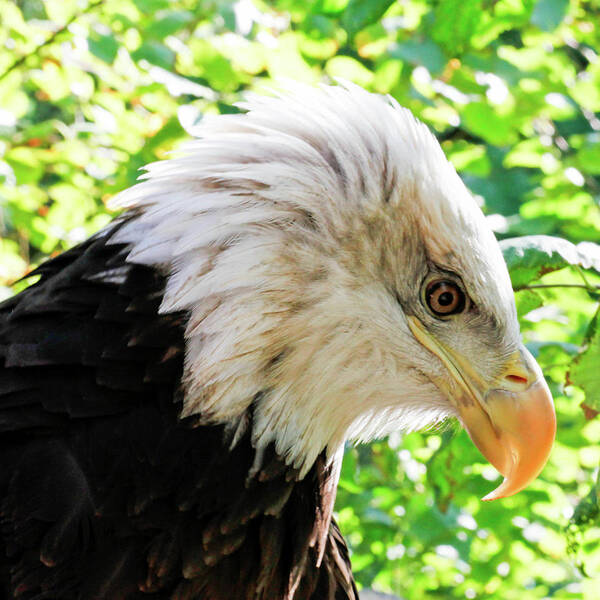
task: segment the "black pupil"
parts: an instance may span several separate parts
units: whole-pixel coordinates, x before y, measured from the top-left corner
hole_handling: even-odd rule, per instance
[[[443,306],[447,306],[451,305],[454,300],[454,296],[452,292],[446,291],[439,295],[438,300],[439,305]]]
[[[437,280],[430,283],[426,289],[426,302],[428,306],[435,315],[442,317],[446,317],[463,311],[465,307],[465,296],[455,283],[447,280]]]

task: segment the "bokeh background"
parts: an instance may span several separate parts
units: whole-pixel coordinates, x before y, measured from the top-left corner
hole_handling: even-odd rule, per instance
[[[134,183],[143,164],[164,158],[194,132],[203,115],[236,111],[235,104],[249,91],[267,91],[282,77],[313,83],[343,78],[399,100],[435,131],[445,152],[480,203],[499,239],[543,234],[554,237],[522,239],[505,245],[525,342],[541,363],[556,399],[559,433],[550,461],[538,480],[514,498],[484,504],[479,499],[498,484],[498,475],[454,424],[432,432],[401,435],[347,451],[337,501],[337,518],[351,548],[354,571],[360,586],[376,588],[410,600],[457,598],[533,599],[538,598],[600,598],[600,509],[598,505],[600,437],[600,331],[596,332],[600,258],[600,67],[599,55],[600,2],[579,0],[237,0],[0,0],[0,293],[4,298],[28,283],[17,281],[43,260],[81,241],[112,219],[105,203],[118,191]]]

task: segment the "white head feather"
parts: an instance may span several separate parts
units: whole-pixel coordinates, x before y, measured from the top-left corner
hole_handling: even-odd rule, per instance
[[[443,366],[412,337],[405,315],[419,299],[419,287],[429,267],[457,272],[480,311],[468,327],[494,326],[495,339],[482,342],[476,349],[485,368],[493,368],[494,356],[487,345],[513,350],[518,334],[510,283],[498,246],[480,211],[427,128],[396,103],[353,86],[313,88],[298,86],[283,97],[254,97],[242,106],[248,113],[205,119],[199,139],[186,147],[182,157],[150,165],[145,180],[119,196],[117,206],[137,209],[140,215],[123,227],[113,240],[132,244],[128,261],[163,267],[169,276],[160,312],[187,310],[184,416],[198,414],[211,423],[245,423],[248,409],[253,406],[253,442],[258,448],[274,441],[278,452],[305,472],[325,447],[332,457],[346,439],[366,440],[400,428],[416,429],[452,414],[453,409],[430,380],[432,375],[443,373]]]

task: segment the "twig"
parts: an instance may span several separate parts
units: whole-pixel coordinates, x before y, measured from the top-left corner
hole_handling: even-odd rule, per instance
[[[590,291],[594,288],[593,284],[590,284],[587,279],[584,270],[579,265],[575,265],[576,270],[580,276],[584,283]]]
[[[569,284],[530,284],[532,285],[523,286],[514,291],[544,288],[578,288],[588,290],[586,291],[596,292],[596,290],[600,290],[600,285]]]
[[[0,82],[13,71],[24,63],[32,56],[36,55],[40,50],[54,42],[58,36],[62,34],[76,20],[85,14],[98,7],[102,4],[104,0],[97,0],[90,3],[85,9],[80,12],[73,14],[65,24],[51,34],[45,41],[40,44],[31,52],[22,56],[13,62],[0,76]]]

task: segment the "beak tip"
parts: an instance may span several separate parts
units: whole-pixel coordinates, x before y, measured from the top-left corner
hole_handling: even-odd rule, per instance
[[[556,420],[553,402],[546,382],[541,378],[522,393],[517,395],[500,389],[492,391],[488,396],[488,409],[491,416],[491,421],[495,426],[493,430],[494,435],[482,435],[479,430],[473,431],[473,425],[482,426],[479,422],[471,422],[471,430],[467,429],[476,445],[504,477],[502,483],[494,490],[482,498],[484,502],[511,496],[522,490],[539,475],[547,461],[555,438]]]
[[[510,493],[505,493],[505,489],[508,483],[505,478],[502,483],[496,488],[484,496],[481,500],[485,502],[489,502],[495,500],[501,499],[511,495]]]

